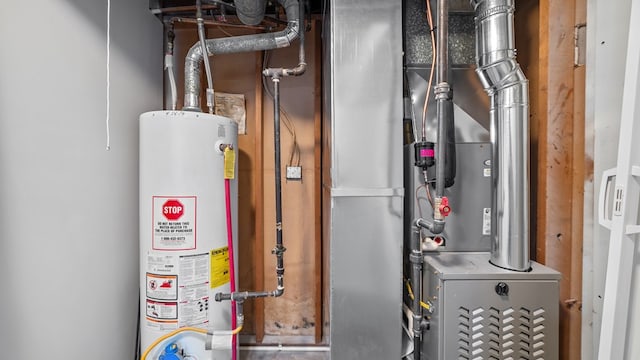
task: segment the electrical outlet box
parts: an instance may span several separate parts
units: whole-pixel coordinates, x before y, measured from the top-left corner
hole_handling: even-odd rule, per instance
[[[289,180],[301,180],[302,176],[302,168],[299,166],[287,166],[286,171],[286,178]]]

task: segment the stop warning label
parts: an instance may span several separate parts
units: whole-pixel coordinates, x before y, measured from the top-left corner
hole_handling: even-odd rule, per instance
[[[153,196],[152,215],[153,239],[152,249],[157,250],[166,250],[171,251],[196,249],[196,226],[197,200],[196,196]]]

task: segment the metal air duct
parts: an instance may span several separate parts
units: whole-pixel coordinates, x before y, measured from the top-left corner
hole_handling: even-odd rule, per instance
[[[502,268],[518,271],[530,271],[529,246],[529,178],[528,133],[529,129],[528,82],[515,58],[516,52],[514,45],[514,0],[470,0],[475,9],[477,74],[490,98],[490,109],[492,160],[492,244],[491,263]]]
[[[207,55],[218,54],[224,54],[255,51],[270,50],[289,46],[293,40],[297,38],[301,29],[299,13],[299,5],[298,0],[278,0],[284,8],[288,21],[287,27],[281,31],[270,33],[246,35],[242,36],[211,39],[205,41],[206,45]],[[204,57],[202,48],[199,42],[192,46],[187,55],[185,61],[185,74],[184,103],[183,110],[192,111],[201,111],[200,106],[200,64]]]
[[[235,0],[234,2],[236,9],[237,15],[240,21],[245,24],[250,25],[256,25],[260,23],[264,17],[265,13],[266,5],[266,0]]]

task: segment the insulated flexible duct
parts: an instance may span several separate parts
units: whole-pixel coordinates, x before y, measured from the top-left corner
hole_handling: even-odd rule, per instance
[[[528,82],[515,58],[516,54],[514,36],[514,0],[470,0],[475,9],[477,74],[490,98],[490,109],[492,160],[492,244],[491,263],[502,268],[518,271],[526,271],[530,270],[529,247],[529,158],[528,152],[529,112]]]
[[[288,21],[287,27],[283,30],[278,32],[232,37],[209,39],[205,41],[208,55],[270,50],[289,46],[293,40],[297,38],[300,31],[299,4],[297,0],[277,0],[283,5]],[[183,110],[192,111],[201,111],[200,106],[200,80],[201,62],[204,58],[201,47],[197,42],[189,51],[185,60],[185,94]]]

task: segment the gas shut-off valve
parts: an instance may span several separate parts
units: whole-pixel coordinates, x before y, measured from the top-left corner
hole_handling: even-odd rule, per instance
[[[451,207],[449,205],[448,197],[444,196],[443,195],[441,202],[439,206],[439,210],[443,217],[445,217],[449,215],[451,211]]]

